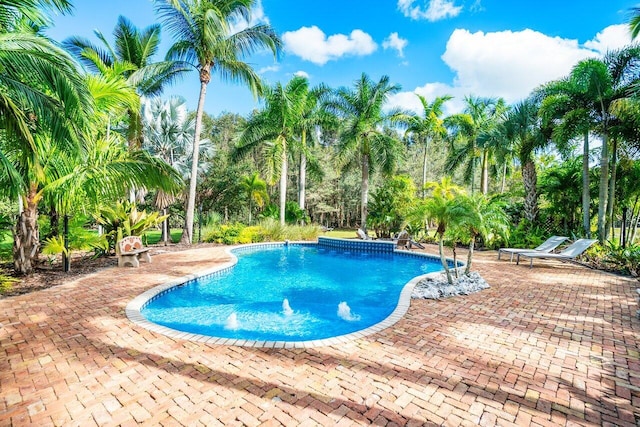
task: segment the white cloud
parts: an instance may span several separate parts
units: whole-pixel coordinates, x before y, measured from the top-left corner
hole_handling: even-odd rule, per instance
[[[280,66],[278,65],[273,65],[271,66],[266,66],[261,68],[258,72],[259,74],[263,74],[269,72],[276,72],[280,70]]]
[[[457,16],[462,11],[462,6],[456,6],[454,0],[430,0],[425,8],[426,4],[414,6],[415,2],[421,0],[398,0],[397,7],[406,16],[414,20],[425,19],[432,22],[451,17]]]
[[[308,79],[310,77],[308,73],[304,71],[300,70],[294,73],[294,77],[295,76],[303,77]]]
[[[337,34],[327,37],[323,31],[316,26],[310,27],[303,27],[295,31],[286,32],[281,36],[285,46],[285,50],[306,60],[319,65],[323,65],[330,60],[335,60],[343,56],[349,55],[362,56],[367,55],[373,52],[377,49],[377,45],[370,35],[358,29],[352,31],[349,35]]]
[[[623,47],[629,43],[630,38],[623,25],[614,25],[606,28],[582,45],[576,40],[552,37],[529,29],[517,32],[507,31],[489,33],[479,32],[472,33],[463,29],[457,29],[451,35],[447,43],[442,59],[451,69],[454,75],[453,82],[430,82],[417,88],[412,92],[403,92],[395,95],[391,100],[390,106],[406,108],[420,113],[421,107],[413,92],[422,94],[429,100],[433,100],[435,96],[450,94],[456,98],[446,104],[448,114],[462,110],[462,100],[465,95],[496,97],[503,97],[508,103],[514,103],[528,96],[532,90],[544,83],[566,76],[579,61],[591,57],[601,57],[607,50]]]
[[[265,15],[261,0],[258,0],[255,5],[251,10],[251,14],[249,22],[242,18],[239,19],[231,25],[230,32],[232,35],[247,28],[259,24],[269,24],[270,22],[267,16]]]
[[[408,40],[404,39],[399,36],[397,32],[393,32],[383,41],[382,45],[384,49],[393,49],[397,51],[399,57],[404,57],[403,50],[408,45]]]
[[[624,24],[614,25],[607,27],[602,31],[596,34],[594,39],[585,43],[584,46],[590,49],[604,54],[609,50],[616,50],[628,45],[631,43],[631,37],[628,25]]]

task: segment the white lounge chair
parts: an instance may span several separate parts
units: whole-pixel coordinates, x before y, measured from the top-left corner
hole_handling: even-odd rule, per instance
[[[513,261],[514,254],[526,252],[533,252],[550,253],[561,244],[569,238],[562,236],[552,236],[540,245],[534,249],[514,248],[500,248],[498,251],[498,260],[501,256],[501,253],[505,252],[511,254],[510,261]]]
[[[530,258],[530,267],[532,268],[534,258],[551,259],[556,259],[562,261],[573,261],[584,252],[593,244],[598,241],[594,239],[579,239],[565,249],[558,253],[525,252],[517,253],[516,263],[519,264],[520,256]]]

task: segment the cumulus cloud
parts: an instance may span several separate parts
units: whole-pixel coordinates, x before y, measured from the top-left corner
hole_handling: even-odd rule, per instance
[[[591,57],[601,57],[607,50],[616,49],[628,45],[630,38],[625,25],[613,25],[595,35],[593,39],[581,44],[576,40],[553,37],[529,29],[515,32],[507,31],[485,33],[480,31],[475,33],[462,29],[455,30],[448,40],[445,51],[441,58],[450,68],[454,75],[452,82],[430,82],[415,88],[413,92],[403,92],[395,95],[389,105],[421,112],[421,106],[413,93],[419,93],[432,101],[436,96],[448,94],[456,98],[446,104],[448,114],[459,111],[463,108],[462,99],[466,95],[502,97],[509,103],[520,101],[529,95],[532,90],[542,84],[568,75],[575,64],[581,60]]]
[[[294,76],[303,77],[308,79],[310,77],[308,73],[304,71],[300,70],[294,73]]]
[[[382,45],[384,49],[393,49],[397,51],[399,57],[404,57],[403,51],[409,41],[400,37],[397,32],[393,32],[383,41]]]
[[[463,6],[456,6],[454,0],[430,0],[427,7],[426,1],[422,4],[415,5],[416,2],[420,3],[420,0],[398,0],[397,7],[405,16],[415,20],[426,19],[432,22],[456,16],[461,12]]]
[[[606,28],[602,31],[596,34],[593,40],[589,41],[584,44],[585,47],[600,53],[605,53],[610,50],[616,50],[628,45],[631,43],[631,37],[628,25],[624,24],[613,25]]]
[[[346,55],[363,56],[370,54],[377,49],[377,45],[370,35],[358,29],[352,31],[349,35],[339,34],[335,34],[328,37],[321,29],[316,26],[310,27],[303,27],[295,31],[286,32],[281,36],[284,43],[285,50],[303,59],[319,65],[323,65],[330,60],[335,60]]]

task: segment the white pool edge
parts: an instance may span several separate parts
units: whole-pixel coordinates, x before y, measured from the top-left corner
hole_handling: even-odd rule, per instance
[[[392,313],[380,322],[358,331],[325,339],[301,341],[262,341],[217,337],[180,331],[151,322],[142,315],[141,311],[145,305],[160,294],[168,291],[174,287],[183,285],[192,280],[213,274],[232,267],[239,261],[232,251],[236,249],[289,244],[313,245],[318,243],[304,241],[286,242],[280,242],[256,243],[229,247],[224,250],[232,260],[215,267],[193,274],[186,275],[154,287],[137,296],[126,305],[125,312],[127,318],[133,323],[150,331],[164,335],[170,338],[210,344],[260,348],[310,348],[336,345],[345,343],[374,334],[388,328],[401,320],[410,307],[412,293],[415,286],[423,279],[438,277],[443,271],[430,273],[414,277],[402,288],[396,307]],[[439,259],[434,255],[412,252],[405,250],[396,250],[395,253],[405,253],[428,258]],[[448,257],[446,261],[454,261]],[[460,261],[460,268],[464,266]]]

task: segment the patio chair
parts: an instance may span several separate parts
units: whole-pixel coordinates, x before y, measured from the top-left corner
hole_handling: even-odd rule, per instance
[[[358,228],[356,232],[358,238],[359,238],[363,240],[371,240],[373,239],[369,236],[368,236],[366,232],[360,228]]]
[[[411,239],[411,237],[407,231],[403,229],[398,235],[396,242],[396,247],[400,249],[412,249],[414,246],[421,249],[425,249],[423,245]]]
[[[516,248],[500,248],[498,251],[498,259],[502,258],[501,257],[501,253],[505,252],[511,254],[510,261],[513,261],[514,254],[525,252],[533,252],[550,253],[561,244],[569,238],[562,236],[552,236],[540,245],[534,249]]]
[[[562,261],[573,261],[584,252],[593,244],[598,241],[594,239],[579,239],[565,249],[558,253],[528,252],[523,252],[517,253],[516,262],[518,265],[521,256],[530,258],[530,268],[532,268],[534,258],[551,259],[556,259]]]

